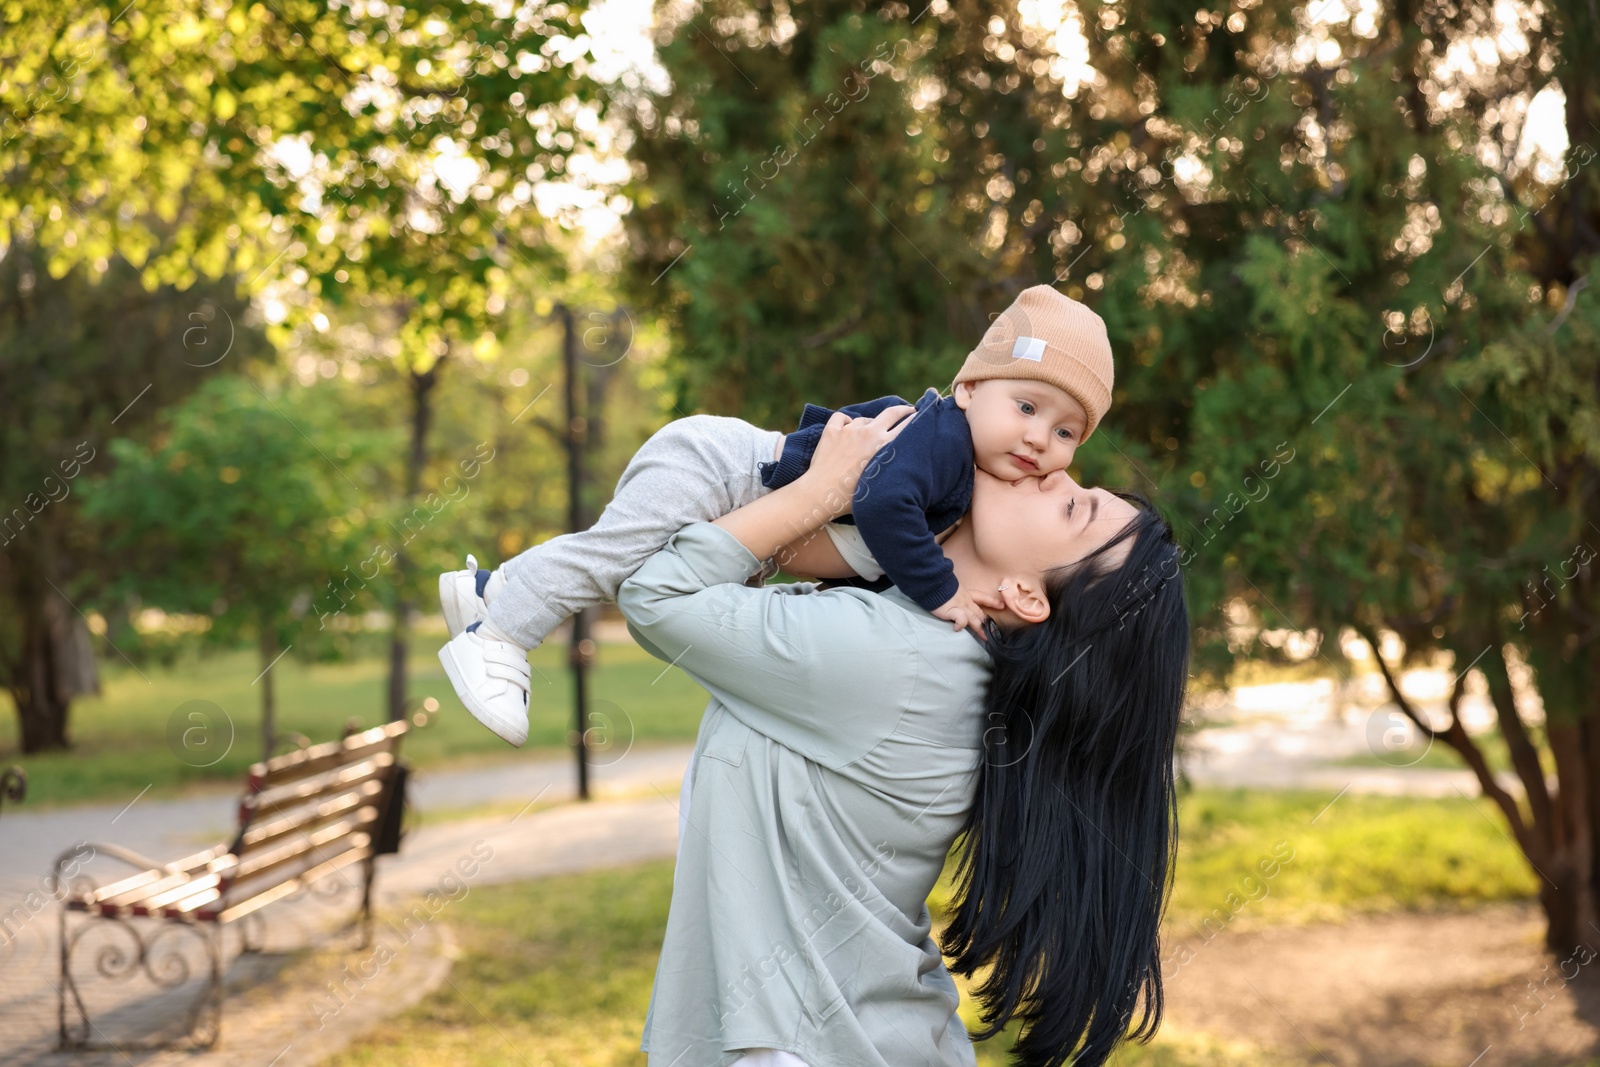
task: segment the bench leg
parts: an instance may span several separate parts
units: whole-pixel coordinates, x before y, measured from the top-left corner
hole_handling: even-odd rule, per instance
[[[206,942],[208,951],[210,972],[208,985],[195,1006],[190,1018],[190,1033],[198,1046],[207,1049],[215,1047],[220,1037],[223,1011],[224,991],[222,968],[223,945],[221,924],[208,922]]]
[[[258,954],[263,952],[265,921],[259,912],[252,912],[239,920],[241,945],[240,950],[241,954]]]
[[[94,970],[104,978],[117,979],[143,974],[158,987],[173,988],[189,980],[188,964],[179,957],[163,957],[157,949],[162,936],[187,932],[200,936],[207,956],[207,971],[202,989],[189,1010],[184,1035],[194,1047],[214,1048],[220,1036],[223,994],[221,936],[218,924],[160,923],[147,939],[133,922],[117,917],[87,916],[73,929],[64,908],[60,917],[60,977],[58,1011],[58,1048],[62,1050],[110,1049],[145,1049],[173,1047],[174,1041],[114,1043],[92,1022],[71,968],[74,952],[83,936],[92,930],[113,930],[129,939],[129,947],[105,946],[95,953]]]
[[[360,948],[364,950],[371,947],[373,938],[372,893],[375,870],[375,856],[369,854],[362,862],[363,874],[362,898],[359,919],[361,931]]]
[[[68,910],[63,906],[59,916],[58,939],[60,972],[58,990],[58,1048],[63,1050],[80,1046],[82,1039],[69,1035],[67,1016],[67,1005],[70,993],[73,1005],[82,1022],[82,1034],[86,1036],[88,1019],[76,990],[72,984],[68,962],[70,947],[68,939]]]

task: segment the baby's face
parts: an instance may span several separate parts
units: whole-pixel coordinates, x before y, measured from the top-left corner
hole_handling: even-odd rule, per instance
[[[990,379],[955,384],[953,392],[958,406],[966,413],[973,441],[976,465],[987,473],[1009,482],[1026,477],[1041,477],[1069,467],[1089,421],[1086,411],[1072,396],[1054,385],[1031,379]]]

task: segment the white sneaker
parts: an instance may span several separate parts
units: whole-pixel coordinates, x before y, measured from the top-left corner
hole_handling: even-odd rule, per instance
[[[530,672],[525,651],[515,644],[480,635],[479,629],[464,630],[440,649],[439,658],[459,698],[473,716],[507,742],[520,748],[526,740],[528,729],[527,707],[529,698]]]
[[[469,553],[466,557],[467,569],[440,573],[439,579],[440,602],[448,630],[452,638],[460,634],[470,625],[485,618],[487,609],[486,603],[477,591],[477,560]]]

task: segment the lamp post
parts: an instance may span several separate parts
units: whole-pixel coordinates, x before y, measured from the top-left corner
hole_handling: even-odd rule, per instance
[[[555,306],[563,326],[563,374],[568,484],[568,528],[572,533],[585,529],[582,495],[585,479],[585,456],[587,437],[587,420],[579,413],[577,397],[578,355],[572,309],[564,304]],[[594,659],[595,644],[589,635],[589,612],[586,608],[573,615],[569,654],[569,664],[573,674],[574,696],[574,722],[573,743],[577,765],[577,791],[579,799],[589,800],[587,744],[587,713],[588,709],[587,676]]]
[[[577,532],[588,528],[589,522],[582,502],[588,475],[586,461],[589,448],[599,440],[600,409],[613,367],[626,355],[631,343],[618,345],[618,325],[624,320],[632,320],[622,308],[605,316],[595,311],[585,317],[603,322],[602,328],[586,331],[581,343],[596,350],[594,360],[580,356],[580,340],[575,321],[577,313],[565,303],[556,303],[551,311],[562,325],[562,363],[565,426],[559,426],[536,417],[534,421],[562,443],[566,451],[568,491],[568,531]],[[583,610],[574,615],[568,657],[574,685],[574,728],[569,734],[577,763],[577,792],[579,799],[589,800],[587,739],[588,707],[588,672],[595,660],[596,644],[591,635],[591,610]],[[580,360],[591,367],[586,402],[580,402]],[[589,340],[597,332],[603,340],[590,347]]]

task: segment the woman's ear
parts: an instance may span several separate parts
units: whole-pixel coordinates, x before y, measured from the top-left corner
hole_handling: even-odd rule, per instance
[[[997,595],[1004,601],[1007,611],[1024,624],[1036,624],[1044,621],[1050,616],[1050,603],[1043,587],[1036,579],[1010,577],[1003,581]]]

